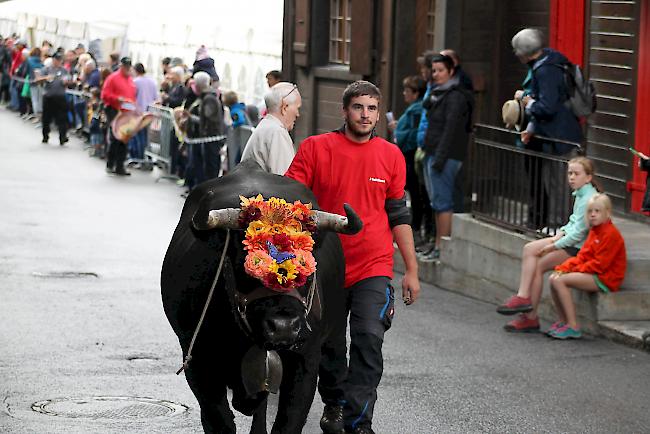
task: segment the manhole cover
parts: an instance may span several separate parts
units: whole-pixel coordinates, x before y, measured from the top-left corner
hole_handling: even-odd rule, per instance
[[[33,276],[37,277],[46,278],[77,278],[92,277],[99,278],[99,274],[92,272],[86,272],[64,271],[58,272],[32,272]]]
[[[173,416],[187,411],[187,406],[168,401],[141,397],[90,397],[86,398],[59,398],[40,401],[32,404],[32,410],[46,415],[73,418],[106,419],[147,418]]]

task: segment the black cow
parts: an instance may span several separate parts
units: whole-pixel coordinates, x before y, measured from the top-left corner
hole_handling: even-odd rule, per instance
[[[255,163],[243,163],[229,175],[200,184],[188,197],[166,254],[161,273],[162,298],[166,315],[179,340],[185,358],[217,271],[222,252],[226,249],[222,270],[185,372],[186,378],[201,407],[201,419],[205,432],[235,433],[234,417],[227,400],[227,387],[233,391],[232,406],[243,414],[253,415],[252,433],[266,433],[266,398],[277,377],[279,353],[283,373],[280,387],[279,406],[272,433],[299,433],[304,425],[315,393],[322,340],[337,327],[345,327],[344,259],[339,238],[333,231],[355,233],[361,229],[361,221],[351,208],[346,207],[347,218],[317,211],[318,230],[315,235],[314,256],[317,262],[317,270],[304,287],[287,294],[275,292],[263,287],[260,281],[249,276],[244,269],[243,231],[230,229],[230,240],[226,246],[227,232],[224,226],[236,227],[240,196],[249,197],[261,194],[267,199],[272,196],[283,198],[289,202],[297,200],[317,206],[314,194],[299,182],[262,171]]]

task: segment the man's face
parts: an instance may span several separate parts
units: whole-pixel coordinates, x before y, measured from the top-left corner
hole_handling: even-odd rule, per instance
[[[121,65],[120,67],[120,71],[123,76],[128,77],[130,74],[131,76],[131,66],[125,65]]]
[[[284,97],[281,102],[280,111],[280,116],[283,123],[287,130],[290,131],[294,128],[296,119],[301,115],[299,113],[302,101],[299,93],[297,89],[293,89],[292,94],[296,94],[293,100],[289,99],[290,102],[287,102]]]
[[[66,62],[71,63],[73,62],[76,56],[76,53],[73,51],[68,51],[67,53],[66,51],[65,58]]]
[[[52,60],[52,66],[56,68],[60,67],[62,62],[61,61],[61,60],[55,57],[53,57]]]
[[[379,116],[379,100],[375,97],[366,95],[353,97],[347,107],[343,109],[347,127],[350,132],[356,136],[361,137],[370,135],[377,123]]]

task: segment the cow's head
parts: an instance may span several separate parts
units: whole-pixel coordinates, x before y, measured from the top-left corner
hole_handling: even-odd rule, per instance
[[[262,348],[269,350],[292,348],[301,342],[311,331],[310,318],[319,317],[322,297],[318,286],[317,271],[298,286],[289,290],[280,291],[249,275],[245,270],[246,253],[241,242],[244,237],[242,231],[241,208],[210,209],[212,192],[208,192],[193,216],[192,223],[195,229],[200,231],[217,230],[229,230],[228,257],[235,278],[226,283],[226,288],[239,325],[247,336]],[[313,219],[318,231],[330,231],[346,234],[354,234],[361,230],[362,222],[350,205],[344,204],[345,216],[315,210]]]

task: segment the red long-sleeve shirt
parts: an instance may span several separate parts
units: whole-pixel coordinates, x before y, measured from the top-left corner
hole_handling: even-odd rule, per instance
[[[16,48],[12,54],[12,63],[10,69],[10,76],[14,75],[16,71],[24,61],[22,55],[22,50],[17,49]]]
[[[618,291],[624,278],[627,263],[625,246],[623,237],[610,220],[600,225],[592,227],[584,244],[576,257],[572,257],[555,268],[556,271],[567,272],[577,272],[594,274],[613,292]]]
[[[117,110],[121,110],[121,104],[118,100],[120,96],[124,99],[134,103],[136,100],[136,86],[131,76],[124,76],[121,71],[118,70],[109,75],[106,80],[102,89],[101,98],[105,104],[110,106]]]
[[[352,142],[341,132],[332,132],[310,137],[303,141],[290,167],[285,175],[304,184],[313,191],[322,210],[343,215],[343,203],[349,203],[363,221],[362,231],[355,235],[340,235],[346,262],[345,286],[348,287],[366,278],[380,276],[393,277],[393,237],[385,207],[387,199],[398,199],[403,197],[406,177],[406,169],[404,157],[397,146],[377,137],[363,143]]]

